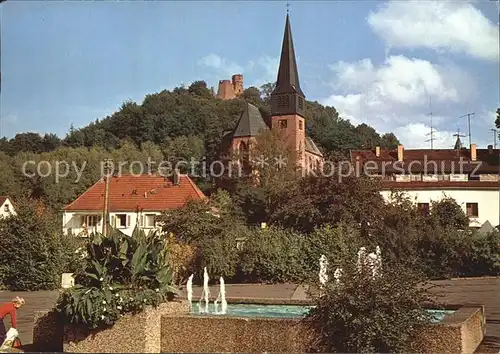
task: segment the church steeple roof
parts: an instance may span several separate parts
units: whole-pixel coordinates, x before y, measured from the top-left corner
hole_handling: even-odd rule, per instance
[[[275,89],[273,90],[273,94],[292,93],[297,93],[303,96],[304,95],[300,87],[298,72],[290,24],[289,15],[287,14],[280,61],[276,85]]]
[[[454,149],[457,150],[461,150],[463,147],[460,137],[461,136],[457,136],[457,139],[455,143]]]

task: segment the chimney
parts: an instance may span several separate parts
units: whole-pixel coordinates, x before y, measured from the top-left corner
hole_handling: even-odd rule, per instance
[[[398,145],[397,152],[398,161],[403,161],[403,157],[404,147],[403,145]]]
[[[488,145],[488,151],[490,155],[493,154],[493,145]]]
[[[376,157],[380,157],[380,146],[376,146],[375,153],[376,151]]]
[[[471,144],[470,147],[470,157],[471,161],[475,161],[477,160],[476,145],[477,144]]]

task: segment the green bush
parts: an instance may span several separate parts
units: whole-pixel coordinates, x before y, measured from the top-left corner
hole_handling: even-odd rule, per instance
[[[98,233],[92,234],[85,250],[85,264],[75,275],[75,287],[68,289],[61,294],[56,307],[68,323],[85,325],[90,328],[94,328],[112,325],[122,314],[140,312],[145,306],[150,305],[156,306],[174,296],[177,290],[172,286],[172,273],[168,263],[168,254],[165,238],[154,232],[148,234],[136,229],[131,238],[115,229],[111,229],[107,236]]]
[[[240,267],[245,280],[251,282],[293,282],[300,281],[309,277],[307,271],[307,261],[303,252],[306,241],[306,237],[299,233],[293,231],[272,227],[268,229],[256,229],[252,234],[245,242],[244,249],[241,255]]]
[[[56,216],[46,209],[42,203],[29,199],[19,199],[15,205],[17,215],[0,220],[0,280],[5,288],[15,291],[29,291],[54,289],[60,287],[61,275],[69,266],[71,254],[75,251],[71,237],[63,235],[60,223]]]
[[[373,278],[370,270],[365,268],[359,273],[354,262],[349,262],[342,265],[343,274],[337,284],[330,275],[332,280],[327,283],[321,295],[315,299],[316,307],[312,308],[305,321],[311,325],[314,334],[311,351],[357,353],[418,351],[418,348],[410,348],[412,338],[421,325],[430,321],[431,317],[422,306],[426,303],[433,302],[427,286],[418,286],[422,280],[420,276],[398,266],[384,267],[382,273]]]

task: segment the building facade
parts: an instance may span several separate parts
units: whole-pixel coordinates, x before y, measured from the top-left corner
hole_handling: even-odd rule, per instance
[[[485,149],[477,149],[476,145],[472,144],[469,149],[464,149],[460,144],[456,144],[454,149],[431,150],[425,149],[417,149],[405,150],[403,145],[398,146],[397,150],[385,150],[378,147],[374,150],[359,150],[351,151],[351,162],[357,167],[360,172],[375,178],[380,178],[382,189],[381,193],[385,200],[390,201],[396,192],[402,192],[408,196],[416,203],[423,213],[429,212],[432,202],[448,197],[455,200],[469,217],[471,227],[479,228],[486,224],[496,227],[500,224],[500,184],[499,180],[500,164],[500,149],[493,149],[492,145]]]
[[[183,206],[187,201],[205,199],[205,196],[188,176],[179,176],[178,180],[174,181],[159,175],[143,175],[139,176],[125,175],[110,178],[108,186],[108,206],[109,224],[130,236],[137,225],[147,232],[160,228],[157,219],[163,212]],[[91,187],[74,201],[63,209],[63,233],[78,236],[85,236],[92,232],[103,232],[103,219],[105,204],[105,182],[103,178]]]

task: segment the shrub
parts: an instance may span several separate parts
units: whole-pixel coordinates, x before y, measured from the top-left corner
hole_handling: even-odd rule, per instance
[[[176,239],[173,233],[169,233],[166,239],[166,247],[170,250],[170,255],[168,263],[172,270],[174,280],[178,283],[180,283],[190,276],[189,271],[192,269],[195,262],[196,250],[195,246],[182,241]]]
[[[373,279],[371,271],[365,267],[359,273],[353,261],[342,265],[343,273],[338,284],[333,279],[327,283],[322,295],[316,298],[316,306],[310,312],[305,320],[313,329],[314,337],[311,350],[323,352],[400,352],[419,349],[409,347],[412,337],[421,325],[430,321],[430,316],[423,307],[424,303],[433,301],[427,286],[418,286],[422,278],[406,269],[397,266],[383,267],[383,272]]]
[[[341,223],[334,227],[327,226],[314,230],[311,234],[307,235],[303,247],[301,254],[306,268],[304,273],[311,277],[308,279],[302,279],[317,282],[319,271],[319,260],[321,255],[325,255],[329,263],[330,267],[336,267],[343,263],[359,250],[359,247],[367,245],[362,244],[360,238],[359,230],[347,224]]]
[[[291,282],[300,281],[309,277],[307,270],[307,261],[304,256],[303,252],[306,241],[305,236],[293,231],[281,229],[276,227],[272,227],[268,229],[259,229],[255,230],[245,243],[243,252],[241,254],[241,260],[240,267],[246,281],[269,282]]]
[[[28,199],[21,199],[16,201],[16,209],[17,215],[0,220],[0,267],[1,281],[6,289],[16,291],[29,291],[55,289],[59,287],[62,273],[67,269],[70,258],[75,249],[70,236],[64,236],[56,216],[49,211],[41,202]]]
[[[172,285],[172,271],[168,264],[168,255],[164,237],[152,232],[148,234],[136,229],[131,237],[125,235],[117,230],[112,229],[107,236],[97,233],[91,235],[85,251],[85,267],[75,274],[75,287],[67,290],[61,294],[56,307],[68,323],[85,325],[90,328],[94,328],[112,325],[121,315],[140,311],[146,306],[151,305],[156,306],[175,295],[176,290]]]

